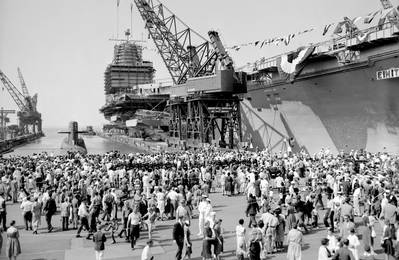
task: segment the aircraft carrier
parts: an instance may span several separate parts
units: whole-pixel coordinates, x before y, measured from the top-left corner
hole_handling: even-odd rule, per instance
[[[324,147],[335,153],[343,150],[347,152],[353,149],[364,149],[372,152],[383,151],[399,153],[399,47],[398,26],[390,22],[360,31],[350,31],[330,41],[321,43],[257,62],[248,75],[248,92],[241,103],[242,111],[243,139],[256,147],[280,150],[287,145],[296,150],[304,149],[312,154]],[[364,39],[360,39],[359,35],[363,35]]]
[[[135,0],[136,5],[173,81],[173,85],[157,89],[149,98],[164,94],[161,98],[168,97],[168,103],[158,106],[154,100],[152,106],[169,113],[167,142],[169,146],[186,149],[213,145],[224,148],[240,148],[267,149],[275,152],[302,151],[312,154],[323,148],[333,153],[346,152],[356,149],[364,149],[371,152],[399,152],[399,67],[399,9],[391,5],[388,0],[381,0],[383,7],[382,15],[364,29],[360,29],[353,20],[346,17],[336,26],[332,40],[310,45],[270,58],[263,58],[248,66],[238,69],[221,42],[217,32],[209,31],[209,40],[199,35],[163,5],[149,0]],[[101,108],[107,118],[108,112],[123,107],[114,103]],[[136,113],[137,107],[129,110]],[[137,105],[142,101],[133,101]]]

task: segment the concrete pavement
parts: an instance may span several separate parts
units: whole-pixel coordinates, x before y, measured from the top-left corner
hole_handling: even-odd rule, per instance
[[[84,230],[82,233],[82,238],[75,238],[76,230],[64,231],[60,231],[61,223],[60,215],[56,215],[53,219],[54,232],[48,234],[45,225],[44,216],[42,219],[42,226],[38,235],[33,235],[31,231],[25,231],[23,225],[23,221],[19,204],[8,204],[7,207],[8,212],[7,219],[8,224],[12,219],[17,220],[17,224],[20,228],[20,237],[22,253],[17,259],[36,260],[90,260],[95,258],[93,246],[93,242],[84,238],[86,234]],[[249,219],[245,217],[246,201],[244,196],[230,197],[225,197],[218,193],[213,193],[210,196],[214,210],[217,214],[217,218],[223,219],[222,226],[224,230],[225,244],[224,248],[225,250],[222,259],[236,259],[235,254],[235,228],[240,218],[244,218],[246,226]],[[155,259],[174,259],[176,251],[176,246],[173,242],[172,237],[172,230],[174,221],[167,221],[163,222],[158,222],[153,234],[154,244],[152,250],[155,255]],[[129,259],[140,259],[142,249],[147,241],[147,232],[143,230],[136,249],[132,251],[129,243],[125,242],[123,238],[117,238],[117,244],[111,244],[112,240],[109,236],[105,247],[104,259],[126,260]],[[322,226],[319,230],[314,230],[304,236],[303,255],[302,259],[309,259],[316,260],[318,255],[318,250],[321,240],[326,234],[326,229]],[[191,229],[193,245],[193,252],[192,259],[197,260],[201,259],[202,239],[196,236],[198,232],[198,218],[192,221]],[[270,255],[266,258],[275,260],[286,259],[286,252]],[[3,248],[0,256],[0,260],[6,259],[4,251],[6,242],[5,233],[3,233]],[[378,224],[376,244],[379,245],[381,231],[380,227]],[[383,255],[379,254],[376,259],[383,259]]]

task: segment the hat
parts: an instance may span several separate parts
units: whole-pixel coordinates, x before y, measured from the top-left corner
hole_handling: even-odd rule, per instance
[[[327,245],[329,241],[329,239],[325,238],[324,237],[321,241],[321,245]]]

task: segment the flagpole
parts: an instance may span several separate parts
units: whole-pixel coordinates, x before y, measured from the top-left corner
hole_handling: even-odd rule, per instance
[[[131,3],[131,9],[130,7],[131,13],[131,18],[130,16],[131,20],[131,24],[130,26],[131,36],[133,34],[132,27],[132,15],[133,3]]]
[[[115,38],[119,39],[119,1],[121,0],[117,0],[116,12],[117,18],[117,23],[116,28],[117,26],[116,31],[117,29],[116,35],[118,36]]]

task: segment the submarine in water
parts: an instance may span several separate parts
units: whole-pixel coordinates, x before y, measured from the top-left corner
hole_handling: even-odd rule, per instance
[[[69,131],[60,131],[57,133],[63,134],[67,134],[69,135],[65,138],[64,138],[61,144],[61,149],[66,151],[69,152],[78,152],[82,154],[87,154],[87,151],[85,143],[83,138],[81,138],[77,135],[80,133],[87,133],[87,131],[78,131],[78,123],[75,121],[73,121],[69,123]]]

